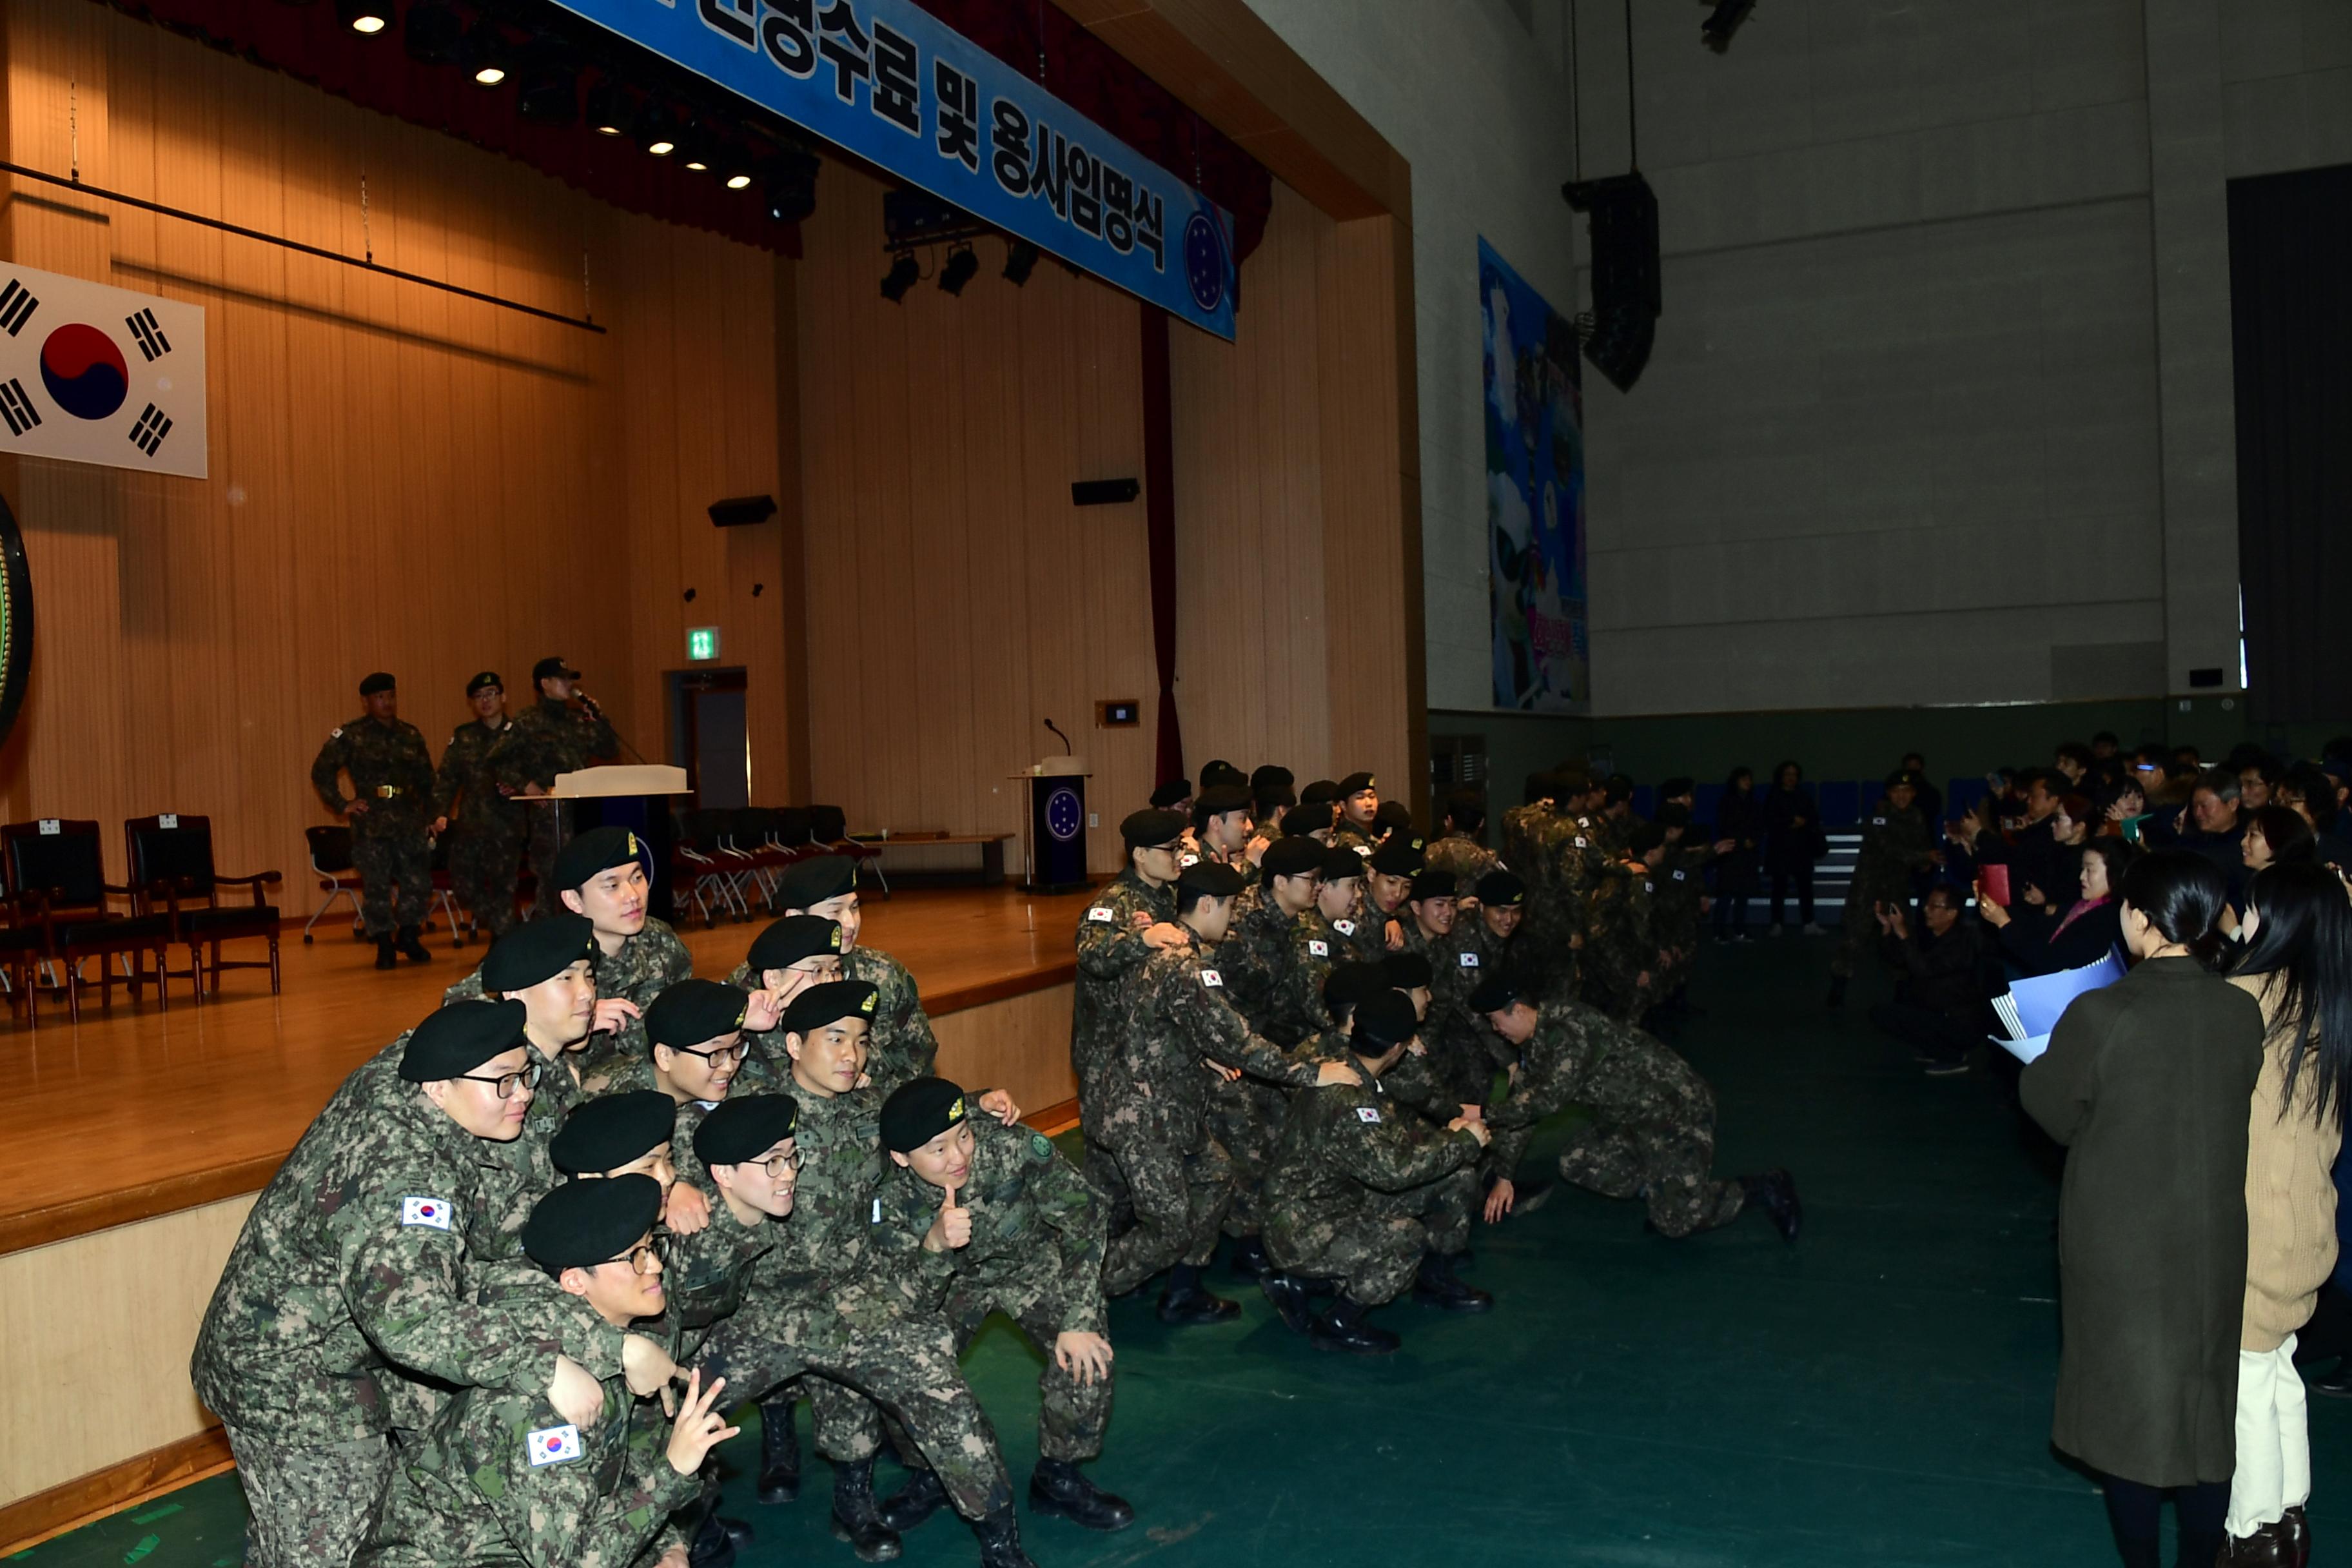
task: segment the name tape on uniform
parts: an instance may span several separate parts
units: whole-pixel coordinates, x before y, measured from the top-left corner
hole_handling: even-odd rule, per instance
[[[421,1226],[447,1231],[451,1229],[451,1206],[447,1200],[430,1196],[409,1195],[402,1198],[400,1224],[404,1226]]]
[[[530,1431],[527,1439],[528,1461],[533,1468],[580,1458],[583,1449],[576,1426],[569,1423],[556,1426]]]

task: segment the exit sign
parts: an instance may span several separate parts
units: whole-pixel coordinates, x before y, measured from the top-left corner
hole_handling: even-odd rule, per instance
[[[719,630],[717,626],[690,627],[687,634],[688,657],[690,661],[704,662],[717,659],[719,656]]]

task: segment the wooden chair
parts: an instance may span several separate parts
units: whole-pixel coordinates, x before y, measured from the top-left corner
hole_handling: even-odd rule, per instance
[[[11,889],[0,890],[0,985],[5,985],[12,1019],[21,1001],[27,1027],[37,1027],[37,1018],[33,989],[36,969],[43,955],[47,932],[42,918],[42,901],[37,894],[17,895]]]
[[[189,947],[188,976],[200,1003],[207,989],[205,972],[209,966],[211,993],[217,997],[224,969],[267,968],[273,995],[281,989],[278,945],[280,910],[265,900],[264,889],[283,881],[276,869],[241,877],[219,874],[215,868],[208,816],[166,814],[125,821],[129,876],[135,908],[142,913],[154,913],[159,901],[171,922],[173,939]],[[223,942],[257,938],[268,942],[268,959],[227,960],[221,955]],[[249,903],[226,905],[220,898],[223,886],[242,886],[251,894]],[[202,952],[209,948],[208,967]]]
[[[160,1007],[169,1009],[164,974],[173,929],[168,913],[120,913],[113,908],[114,900],[131,900],[132,889],[105,882],[99,825],[95,820],[41,819],[0,826],[0,860],[5,862],[7,881],[19,896],[38,898],[43,938],[38,961],[60,972],[56,985],[66,993],[70,1017],[78,1022],[81,963],[95,957],[100,965],[101,1006],[110,1007],[114,971],[109,960],[120,955],[135,1003],[140,987],[149,983],[143,958],[152,953],[155,962],[154,983]],[[38,987],[27,985],[27,1005],[37,1005]]]

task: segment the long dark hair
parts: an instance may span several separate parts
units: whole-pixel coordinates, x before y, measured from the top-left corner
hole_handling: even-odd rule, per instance
[[[1783,788],[1796,788],[1801,785],[1803,778],[1801,765],[1794,761],[1783,761],[1775,765],[1772,775],[1772,787],[1776,790]],[[1796,771],[1796,778],[1788,784],[1783,785],[1783,775],[1792,769]]]
[[[1754,779],[1752,770],[1745,766],[1738,766],[1731,770],[1726,781],[1725,791],[1726,795],[1735,795],[1739,793],[1738,786],[1743,779],[1748,782],[1750,794],[1753,790]]]
[[[2277,1003],[2269,1037],[2286,1045],[2285,1080],[2280,1116],[2284,1118],[2295,1102],[2298,1076],[2307,1068],[2313,1074],[2313,1113],[2318,1124],[2342,1126],[2347,1096],[2352,1096],[2352,901],[2332,870],[2310,861],[2281,862],[2257,872],[2248,886],[2248,913],[2258,918],[2252,941],[2232,964],[2232,973],[2267,976],[2264,993]]]
[[[2222,939],[2216,923],[2226,900],[2227,883],[2216,864],[2191,851],[2170,849],[2143,855],[2126,870],[2119,891],[2122,900],[2149,921],[2165,941],[2186,947],[2189,955],[2209,969],[2217,968]]]

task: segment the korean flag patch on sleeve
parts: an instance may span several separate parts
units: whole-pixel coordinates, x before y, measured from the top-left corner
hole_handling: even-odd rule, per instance
[[[1223,984],[1221,975],[1217,971],[1204,968],[1198,972],[1204,987],[1221,988]]]
[[[1459,965],[1464,968],[1476,968],[1480,966],[1479,955],[1475,952],[1465,952],[1458,954]]]
[[[1319,958],[1329,957],[1329,944],[1321,939],[1310,939],[1307,944],[1310,955]]]
[[[1350,920],[1339,920],[1332,922],[1334,929],[1344,935],[1352,936],[1357,929],[1354,921]]]
[[[446,1200],[436,1197],[410,1195],[401,1200],[400,1222],[403,1226],[422,1226],[448,1232],[451,1228],[451,1205]]]
[[[576,1426],[566,1424],[530,1432],[527,1438],[527,1450],[530,1467],[537,1468],[579,1459],[583,1450]]]
[[[1361,1122],[1375,1124],[1380,1123],[1381,1120],[1380,1112],[1375,1109],[1368,1106],[1357,1108],[1356,1113]]]
[[[1115,918],[1113,910],[1106,906],[1097,906],[1088,910],[1087,918],[1092,921],[1103,923],[1114,923]]]

